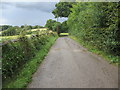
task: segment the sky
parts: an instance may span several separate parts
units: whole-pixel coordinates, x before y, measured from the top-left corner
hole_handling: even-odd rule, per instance
[[[56,9],[55,8],[55,5],[58,1],[58,0],[57,1],[56,3],[56,1],[52,2],[19,2],[21,1],[17,2],[4,2],[0,3],[0,10],[1,14],[0,15],[0,25],[3,25],[8,24],[6,25],[20,26],[25,24],[30,25],[39,25],[43,26],[45,25],[47,20],[49,19],[53,19],[56,20],[56,17],[55,19],[53,13],[52,15],[52,10]],[[58,18],[59,22],[62,22],[68,19],[66,18],[59,18],[59,20]]]

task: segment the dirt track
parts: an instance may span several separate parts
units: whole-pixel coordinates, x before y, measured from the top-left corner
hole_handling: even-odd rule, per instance
[[[59,38],[58,38],[54,45],[52,47],[50,51],[45,59],[40,66],[37,71],[33,76],[32,82],[28,85],[28,88],[118,88],[118,70],[117,66],[110,65],[109,63],[96,55],[93,54],[89,52],[84,48],[74,41],[67,37],[61,37]]]

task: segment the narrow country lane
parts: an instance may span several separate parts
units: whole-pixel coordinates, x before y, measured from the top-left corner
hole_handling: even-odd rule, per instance
[[[59,37],[56,41],[54,45],[53,45],[45,59],[40,66],[37,71],[33,76],[32,81],[28,86],[27,88],[118,88],[118,67],[110,64],[106,61],[96,55],[93,54],[89,52],[88,51],[73,40],[67,37]]]

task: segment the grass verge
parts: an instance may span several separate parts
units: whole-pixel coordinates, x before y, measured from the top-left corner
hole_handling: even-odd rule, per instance
[[[11,79],[9,83],[8,83],[2,88],[23,88],[27,87],[28,83],[32,80],[32,76],[33,74],[37,69],[40,64],[43,60],[44,58],[47,54],[50,48],[54,43],[57,38],[58,37],[52,37],[54,36],[50,37],[48,43],[47,41],[46,45],[43,46],[40,51],[37,52],[35,57],[26,63],[22,69],[20,71],[18,75],[16,75],[16,77]]]
[[[111,54],[106,53],[97,49],[92,46],[86,44],[81,40],[80,40],[73,36],[69,36],[69,37],[79,43],[84,47],[88,49],[87,50],[93,53],[102,57],[106,60],[111,64],[112,63],[114,65],[120,66],[118,62],[119,61],[120,57],[111,55]],[[115,62],[116,60],[117,62]]]

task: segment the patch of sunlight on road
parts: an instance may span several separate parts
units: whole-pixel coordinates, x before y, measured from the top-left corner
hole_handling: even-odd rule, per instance
[[[68,33],[60,33],[60,35],[63,35],[68,36],[70,34]]]

